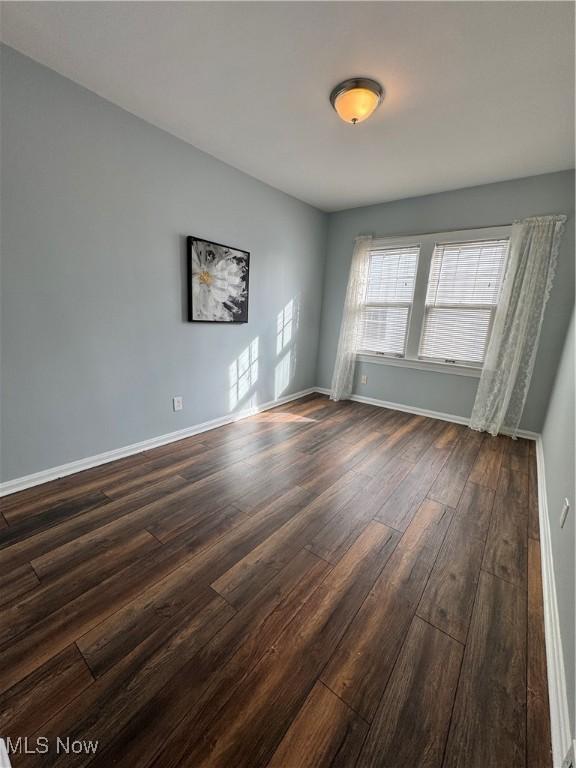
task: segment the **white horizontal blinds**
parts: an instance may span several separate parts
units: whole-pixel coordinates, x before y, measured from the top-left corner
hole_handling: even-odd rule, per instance
[[[362,309],[361,336],[360,346],[362,350],[387,355],[404,356],[408,324],[413,297],[419,250],[419,245],[374,248],[370,252],[369,274],[365,302]]]
[[[494,313],[498,300],[508,248],[509,239],[499,239],[436,244],[432,258],[427,291],[424,324],[420,347],[420,357],[448,362],[478,365],[483,362]]]

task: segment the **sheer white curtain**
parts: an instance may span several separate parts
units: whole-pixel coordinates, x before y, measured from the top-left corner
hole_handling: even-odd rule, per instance
[[[330,398],[334,400],[346,399],[352,394],[355,363],[355,358],[358,347],[361,328],[361,312],[366,293],[369,267],[369,257],[373,236],[360,236],[355,239],[353,255],[350,270],[333,376]]]
[[[503,429],[515,436],[523,410],[533,370],[545,308],[553,282],[556,267],[558,251],[566,220],[566,216],[544,216],[526,219],[513,224],[508,259],[499,302],[471,417],[470,428],[496,435]]]

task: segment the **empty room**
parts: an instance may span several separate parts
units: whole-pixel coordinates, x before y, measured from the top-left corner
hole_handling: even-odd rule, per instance
[[[576,768],[575,517],[575,3],[480,1],[44,2],[0,1],[0,768]]]

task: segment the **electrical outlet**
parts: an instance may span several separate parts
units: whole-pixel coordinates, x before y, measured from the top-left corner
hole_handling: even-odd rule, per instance
[[[173,408],[174,412],[175,412],[183,410],[183,397],[181,396],[176,396],[172,398],[173,404]]]
[[[366,384],[368,383],[368,379],[367,375],[362,375],[361,378],[361,384]]]
[[[567,518],[570,508],[570,504],[569,500],[565,497],[560,517],[560,527],[563,528]]]

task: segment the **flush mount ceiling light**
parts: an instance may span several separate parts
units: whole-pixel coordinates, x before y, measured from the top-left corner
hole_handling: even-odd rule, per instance
[[[346,122],[354,124],[364,121],[374,112],[383,99],[384,93],[382,86],[375,80],[367,78],[351,78],[337,85],[330,94],[330,102],[341,119]]]

